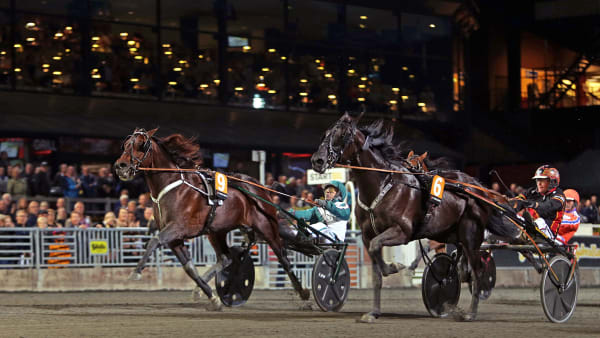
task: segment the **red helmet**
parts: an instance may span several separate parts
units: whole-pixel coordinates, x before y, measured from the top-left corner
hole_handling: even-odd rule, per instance
[[[580,199],[579,195],[577,191],[573,189],[566,189],[564,192],[564,194],[566,198],[566,200],[572,200],[576,202],[576,205],[578,205],[580,201]]]
[[[531,178],[534,179],[549,179],[550,181],[550,188],[557,188],[560,182],[560,175],[558,170],[548,165],[543,165],[538,168],[535,172],[535,175]]]

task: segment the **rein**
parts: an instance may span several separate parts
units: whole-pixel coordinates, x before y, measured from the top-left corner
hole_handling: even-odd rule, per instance
[[[362,170],[371,171],[375,171],[388,173],[401,174],[422,175],[426,175],[430,176],[431,174],[427,172],[418,172],[402,171],[386,169],[374,168],[357,166],[338,164],[336,164],[336,167],[340,167],[345,168]],[[472,188],[498,196],[503,196],[503,195],[495,191],[475,185],[451,179],[445,178],[445,181],[448,182],[457,184]]]
[[[137,170],[144,171],[167,172],[200,172],[213,173],[214,171],[207,169],[194,169],[172,168],[153,168],[141,167]],[[296,197],[291,195],[290,195],[271,189],[259,184],[246,180],[229,175],[224,175],[229,179],[248,184],[267,191],[284,196],[289,197]],[[319,206],[315,203],[301,198],[301,200],[305,202],[314,206]]]

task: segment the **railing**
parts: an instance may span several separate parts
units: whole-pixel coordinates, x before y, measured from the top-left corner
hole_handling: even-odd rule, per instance
[[[39,269],[101,267],[135,267],[145,250],[144,245],[150,238],[146,228],[81,229],[77,228],[53,228],[49,229],[27,228],[0,228],[0,269],[17,269],[22,268]],[[264,243],[259,243],[250,250],[256,266],[265,266],[269,288],[291,288],[290,282],[271,249]],[[345,240],[349,244],[346,254],[346,259],[350,268],[353,288],[360,285],[359,268],[363,263],[362,244],[357,231],[349,231]],[[193,263],[198,266],[208,266],[216,263],[217,257],[208,239],[203,236],[186,241]],[[300,277],[306,287],[310,287],[314,257],[308,257],[300,253],[288,250],[288,255],[295,274]],[[159,268],[166,266],[181,266],[169,248],[160,248],[154,252],[147,265]],[[243,240],[243,235],[236,230],[228,235],[228,245],[239,245]]]

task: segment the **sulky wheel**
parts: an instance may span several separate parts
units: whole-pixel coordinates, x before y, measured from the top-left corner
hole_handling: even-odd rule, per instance
[[[496,281],[496,266],[493,257],[489,251],[480,250],[480,256],[482,267],[482,274],[480,282],[479,300],[486,300],[490,297]],[[469,279],[469,290],[472,294],[472,283]]]
[[[434,317],[444,317],[448,314],[444,310],[444,304],[457,305],[460,295],[460,289],[461,285],[456,265],[453,258],[444,253],[438,253],[433,258],[430,264],[425,266],[422,279],[422,295],[424,303],[429,313]]]
[[[566,257],[558,255],[554,257],[550,260],[549,265],[554,272],[549,268],[545,268],[542,274],[540,292],[543,310],[549,320],[556,323],[563,323],[570,319],[576,307],[578,291],[578,271],[576,268],[571,278],[571,270],[572,264]]]
[[[230,247],[232,262],[224,269],[217,273],[215,280],[216,288],[217,293],[223,304],[227,306],[239,306],[244,304],[249,298],[253,289],[255,278],[254,264],[248,251],[238,247]]]
[[[322,311],[339,311],[343,306],[347,297],[350,287],[350,271],[345,259],[342,260],[338,275],[336,281],[332,283],[331,279],[336,271],[337,263],[340,251],[333,249],[327,249],[316,260],[313,268],[312,277],[312,288],[315,301]]]

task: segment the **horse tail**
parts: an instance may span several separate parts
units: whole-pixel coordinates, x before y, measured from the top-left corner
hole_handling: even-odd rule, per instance
[[[499,210],[493,209],[486,228],[488,230],[493,234],[509,240],[516,238],[521,234],[520,230],[510,221],[505,217],[502,214]],[[501,206],[507,209],[512,210],[511,206],[503,205]]]

